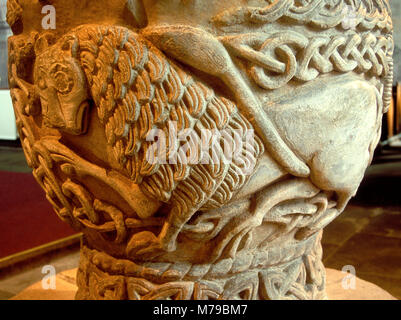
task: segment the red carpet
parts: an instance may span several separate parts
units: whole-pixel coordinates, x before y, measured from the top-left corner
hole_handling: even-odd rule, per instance
[[[46,199],[44,192],[36,182],[32,175],[33,174],[8,172],[0,171],[0,258],[13,254],[63,238],[75,234],[74,230],[60,220]]]

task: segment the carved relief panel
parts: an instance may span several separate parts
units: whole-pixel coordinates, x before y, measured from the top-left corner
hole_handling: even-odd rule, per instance
[[[204,0],[172,1],[40,1],[8,0],[8,21],[15,34],[9,40],[9,79],[20,136],[28,163],[60,218],[85,234],[79,271],[77,299],[325,299],[325,276],[320,241],[322,229],[341,213],[359,186],[380,137],[382,116],[390,103],[392,79],[392,25],[387,0],[344,0],[208,1]],[[42,5],[54,5],[58,23],[56,30],[43,30],[40,25]]]

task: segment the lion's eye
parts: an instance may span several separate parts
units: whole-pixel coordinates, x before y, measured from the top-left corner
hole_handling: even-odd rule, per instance
[[[54,77],[57,90],[61,93],[65,94],[71,92],[73,86],[73,82],[72,79],[70,79],[66,73],[58,72],[57,72]]]
[[[55,87],[58,92],[62,94],[67,94],[71,92],[73,88],[74,84],[73,76],[71,71],[67,66],[59,64],[57,64],[51,68],[51,73],[54,80]]]

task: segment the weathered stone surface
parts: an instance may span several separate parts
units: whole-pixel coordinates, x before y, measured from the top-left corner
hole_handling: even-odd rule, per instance
[[[79,1],[63,0],[43,1],[9,0],[9,21],[15,35],[9,39],[9,63],[10,85],[21,139],[28,162],[60,218],[85,233],[78,276],[78,299],[325,299],[325,271],[321,261],[320,231],[340,214],[359,186],[380,137],[381,119],[389,104],[392,80],[392,25],[387,0],[277,0],[273,1],[193,0]],[[54,5],[57,19],[56,30],[43,30],[41,9],[45,5]]]
[[[354,289],[349,289],[345,290],[342,284],[345,274],[339,271],[332,269],[326,269],[327,279],[327,292],[329,300],[398,300],[390,294],[374,284],[358,278],[355,279],[355,285]],[[11,300],[73,300],[77,290],[75,283],[75,276],[78,269],[68,270],[57,275],[55,280],[56,286],[56,290],[44,290],[41,281],[31,286],[12,298]]]

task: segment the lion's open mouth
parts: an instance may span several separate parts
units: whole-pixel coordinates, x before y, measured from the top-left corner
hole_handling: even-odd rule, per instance
[[[78,134],[83,134],[87,132],[88,128],[89,116],[89,103],[88,101],[84,101],[80,106],[78,111],[77,118],[77,126],[80,127],[80,133]]]
[[[89,115],[89,107],[90,105],[88,101],[85,101],[80,104],[74,117],[72,120],[67,122],[67,125],[65,129],[66,132],[75,135],[80,135],[86,133],[88,129]]]

